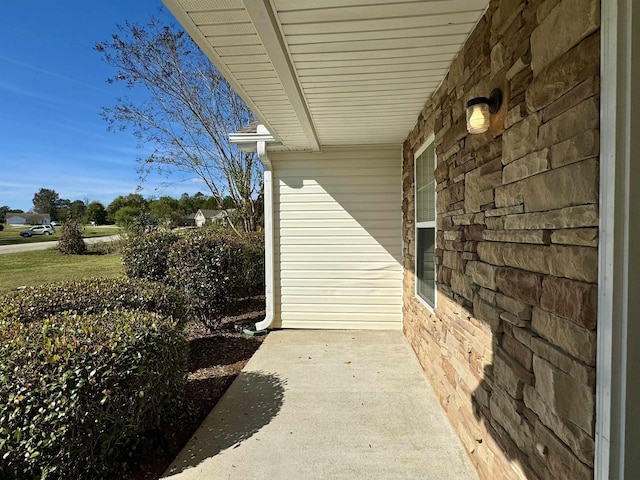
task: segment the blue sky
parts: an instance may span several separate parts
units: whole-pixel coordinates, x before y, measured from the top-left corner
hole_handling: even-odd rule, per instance
[[[135,158],[147,156],[153,150],[148,147],[138,148],[138,141],[128,132],[108,132],[106,123],[100,116],[101,107],[114,105],[119,96],[127,95],[136,98],[132,92],[119,85],[105,83],[114,72],[93,49],[95,43],[108,39],[116,30],[116,24],[126,20],[144,22],[154,13],[171,23],[175,21],[158,0],[35,0],[30,2],[5,2],[0,17],[0,204],[27,211],[32,208],[32,196],[41,188],[54,189],[62,199],[100,201],[106,206],[116,197],[134,192],[139,184]],[[178,175],[167,178],[152,178],[143,183],[141,193],[148,198],[166,195],[177,197],[182,193],[206,192],[206,187],[196,179]]]

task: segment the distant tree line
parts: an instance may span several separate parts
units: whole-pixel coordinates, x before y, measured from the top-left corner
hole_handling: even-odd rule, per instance
[[[60,198],[59,194],[54,190],[45,188],[41,188],[34,196],[32,200],[34,213],[46,214],[50,215],[51,220],[60,221],[64,220],[68,218],[81,219],[86,209],[86,205],[84,201],[80,200],[72,201],[68,199]]]
[[[224,198],[221,203],[212,196],[208,196],[200,192],[193,195],[184,192],[179,198],[164,196],[154,199],[148,199],[137,193],[119,196],[106,206],[98,201],[64,199],[53,189],[42,188],[33,195],[33,213],[49,214],[51,220],[63,222],[69,219],[82,223],[94,223],[98,225],[109,224],[130,225],[133,221],[141,218],[148,222],[170,226],[176,226],[182,223],[185,217],[194,214],[200,209],[207,209],[211,210],[222,209],[230,211],[236,208],[234,201],[230,196]],[[13,210],[7,205],[0,207],[0,224],[6,222],[6,212],[16,212],[23,213],[23,210]]]
[[[106,208],[106,219],[108,223],[113,223],[123,226],[128,226],[137,221],[145,223],[159,224],[171,227],[180,225],[188,215],[194,214],[200,209],[234,209],[233,200],[226,198],[223,206],[215,199],[199,192],[193,195],[183,193],[178,199],[168,196],[163,196],[156,199],[146,199],[140,194],[131,194],[115,198]]]

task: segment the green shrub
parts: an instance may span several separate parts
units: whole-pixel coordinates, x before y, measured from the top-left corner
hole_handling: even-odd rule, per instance
[[[68,219],[62,226],[60,239],[57,248],[62,254],[71,255],[81,255],[86,253],[87,248],[82,236],[81,226],[73,219]]]
[[[117,253],[122,251],[122,240],[116,239],[110,239],[112,240],[101,241],[90,245],[88,248],[89,251],[94,254],[105,255],[110,254]]]
[[[155,232],[132,234],[128,235],[122,248],[124,269],[128,277],[135,278],[140,278],[155,281],[166,281],[167,271],[167,261],[172,245],[179,239],[178,235],[169,231],[153,231]]]
[[[136,226],[139,222],[139,220],[142,214],[142,211],[140,207],[130,205],[126,205],[116,211],[115,216],[115,223],[119,226],[128,229]]]
[[[240,289],[238,293],[245,292],[244,296],[264,295],[265,283],[265,253],[264,236],[263,232],[248,233],[243,239],[242,250],[242,268]]]
[[[168,258],[168,281],[183,293],[188,300],[191,314],[200,319],[210,328],[217,327],[232,299],[238,298],[238,292],[242,282],[242,242],[237,236],[205,231],[195,231],[180,238],[173,246]]]
[[[9,317],[25,323],[41,319],[58,312],[75,311],[82,314],[97,313],[113,310],[137,310],[150,312],[185,320],[186,300],[180,292],[164,284],[135,279],[120,278],[104,279],[105,278],[63,282],[26,288],[8,294],[0,299],[0,319]]]
[[[233,300],[264,293],[264,235],[260,233],[248,234],[241,238],[215,225],[178,234],[165,231],[135,234],[128,237],[123,248],[123,263],[128,277],[141,278],[162,282],[173,286],[184,294],[189,304],[189,313],[202,321],[210,328],[216,327]]]
[[[183,331],[174,320],[153,313],[114,311],[91,315],[64,313],[45,318],[40,321],[25,323],[9,316],[0,319],[0,459],[0,478],[27,479],[84,479],[113,478],[121,472],[127,460],[139,454],[149,440],[144,435],[176,415],[186,378],[186,344]]]

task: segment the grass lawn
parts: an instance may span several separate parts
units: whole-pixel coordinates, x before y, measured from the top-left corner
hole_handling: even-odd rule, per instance
[[[31,226],[5,226],[4,230],[0,232],[0,245],[11,245],[27,243],[54,241],[59,240],[62,227],[55,227],[55,232],[52,236],[40,235],[24,238],[19,235],[20,231],[27,230]],[[116,226],[85,226],[83,237],[89,238],[113,235],[121,233],[121,229]]]
[[[64,255],[53,249],[0,255],[0,295],[21,286],[32,286],[64,280],[77,280],[87,277],[115,277],[124,274],[120,253],[103,255],[99,254],[77,255]]]
[[[84,238],[100,237],[114,235],[122,233],[122,229],[114,225],[106,225],[102,226],[85,226],[85,229],[83,235]],[[56,233],[58,233],[61,227],[56,227]]]

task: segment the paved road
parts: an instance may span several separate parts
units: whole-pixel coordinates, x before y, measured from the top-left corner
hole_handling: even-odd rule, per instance
[[[58,243],[57,241],[52,241],[50,242],[41,242],[21,244],[11,245],[4,245],[0,246],[0,254],[5,254],[39,250],[43,250],[56,247]],[[90,245],[93,244],[108,241],[119,239],[120,235],[113,235],[111,236],[97,237],[84,239],[86,244]]]

